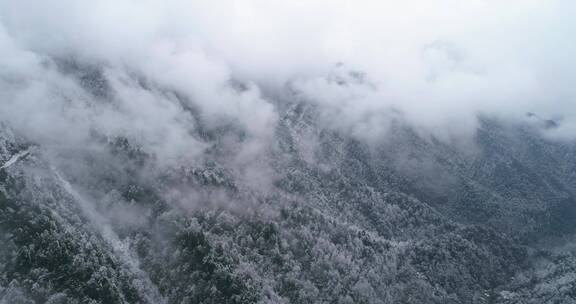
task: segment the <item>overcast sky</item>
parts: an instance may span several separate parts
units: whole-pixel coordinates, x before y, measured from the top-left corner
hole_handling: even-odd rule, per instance
[[[544,117],[563,118],[563,123],[556,135],[568,138],[576,134],[576,21],[576,2],[568,0],[407,0],[400,1],[336,0],[223,0],[216,1],[170,0],[0,0],[0,119],[7,121],[38,141],[76,144],[95,128],[105,133],[129,136],[156,153],[163,153],[175,159],[201,151],[202,144],[189,137],[188,130],[194,128],[192,120],[175,100],[158,92],[142,89],[132,77],[136,73],[163,87],[173,89],[188,97],[213,121],[229,118],[237,119],[256,140],[269,137],[279,115],[272,104],[260,94],[264,88],[280,89],[289,86],[310,101],[325,107],[327,123],[361,135],[376,135],[385,130],[390,109],[400,112],[415,127],[440,134],[473,133],[478,113],[517,120],[530,111]],[[72,58],[104,67],[105,74],[116,93],[117,103],[94,106],[89,95],[51,64],[53,58]],[[362,71],[366,80],[342,86],[332,80],[336,76],[346,79],[351,71]],[[231,78],[247,83],[247,91],[239,92],[229,86]]]

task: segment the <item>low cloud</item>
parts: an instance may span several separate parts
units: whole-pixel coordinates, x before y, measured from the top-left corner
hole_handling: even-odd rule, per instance
[[[323,122],[328,126],[347,130],[360,137],[374,139],[385,133],[390,120],[400,117],[418,129],[443,137],[461,136],[475,131],[477,115],[492,115],[508,119],[518,119],[528,112],[539,113],[541,117],[562,118],[557,137],[570,138],[576,119],[576,93],[572,84],[576,77],[576,44],[573,39],[576,29],[571,14],[576,8],[572,1],[517,0],[499,1],[492,0],[376,1],[321,0],[301,1],[227,0],[217,2],[172,0],[101,0],[88,3],[69,0],[0,0],[0,118],[37,142],[55,146],[75,146],[89,141],[94,131],[107,135],[126,137],[169,164],[198,158],[210,144],[194,135],[199,114],[203,123],[212,128],[232,123],[238,125],[248,136],[246,148],[240,150],[236,161],[242,163],[253,161],[258,153],[273,134],[278,117],[276,101],[265,98],[263,91],[288,91],[320,107]],[[62,62],[75,62],[92,68],[112,95],[99,96],[93,92],[95,84],[84,85],[62,66]]]

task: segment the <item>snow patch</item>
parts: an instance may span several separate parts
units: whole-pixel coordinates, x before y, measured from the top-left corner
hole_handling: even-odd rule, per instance
[[[9,167],[13,165],[17,162],[22,158],[28,155],[31,152],[28,150],[24,150],[14,155],[5,163],[0,167],[0,169],[4,169]]]

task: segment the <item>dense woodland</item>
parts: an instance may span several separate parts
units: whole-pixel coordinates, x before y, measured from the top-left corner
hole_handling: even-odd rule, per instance
[[[370,142],[321,125],[315,105],[301,101],[296,95],[286,95],[276,101],[281,118],[257,168],[268,184],[253,181],[245,168],[233,165],[227,158],[234,145],[246,141],[246,134],[233,124],[215,127],[205,125],[196,109],[188,109],[197,120],[194,136],[210,145],[202,160],[190,165],[160,167],[157,160],[128,139],[93,132],[99,148],[73,147],[54,157],[48,150],[3,124],[0,133],[0,164],[10,164],[0,170],[0,303],[333,303],[523,303],[576,303],[576,247],[574,243],[576,220],[576,144],[548,139],[542,132],[555,125],[530,116],[523,122],[511,124],[483,116],[471,143],[464,145],[421,134],[397,117],[383,138]],[[69,73],[98,101],[113,100],[105,79],[98,71],[71,65]],[[157,90],[144,83],[142,89]]]

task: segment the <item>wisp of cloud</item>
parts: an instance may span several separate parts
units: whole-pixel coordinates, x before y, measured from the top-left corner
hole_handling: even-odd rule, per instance
[[[386,129],[391,117],[400,117],[416,128],[443,137],[471,134],[476,127],[478,115],[491,115],[508,119],[518,119],[529,112],[563,120],[561,126],[553,131],[559,137],[570,138],[576,128],[576,92],[572,83],[576,78],[576,25],[572,19],[576,4],[566,0],[444,0],[422,1],[319,0],[303,1],[226,0],[220,1],[150,0],[103,0],[88,2],[68,0],[0,0],[0,118],[34,141],[57,147],[75,146],[88,143],[94,131],[111,136],[125,136],[167,163],[197,158],[208,145],[192,135],[197,120],[189,109],[197,109],[208,126],[215,127],[231,122],[240,126],[248,135],[250,143],[240,155],[259,150],[272,135],[278,116],[276,105],[263,91],[297,93],[304,100],[319,106],[326,126],[342,129],[364,138],[378,138]],[[92,68],[100,74],[111,96],[95,96],[62,67],[64,61]]]

